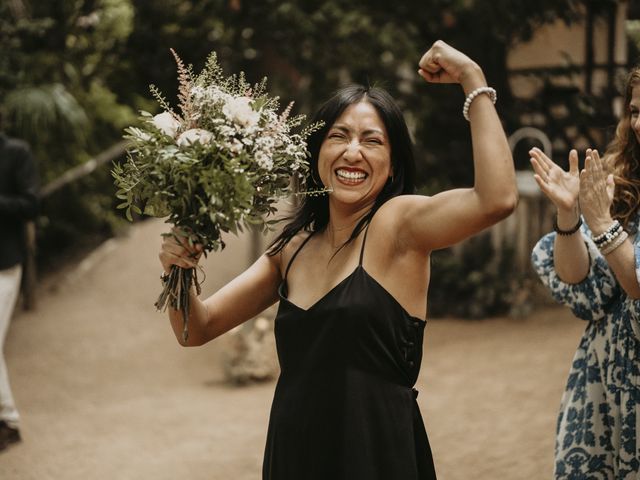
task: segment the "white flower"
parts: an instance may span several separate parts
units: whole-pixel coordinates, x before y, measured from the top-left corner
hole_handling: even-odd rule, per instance
[[[226,137],[233,137],[236,133],[235,129],[226,125],[223,125],[218,128],[218,133],[223,136]]]
[[[274,148],[275,144],[274,139],[268,136],[262,136],[264,137],[259,137],[256,142],[256,146],[261,149],[265,151],[269,151]]]
[[[193,96],[195,100],[201,99],[204,95],[205,91],[203,87],[199,86],[194,86],[191,88],[191,92],[192,98]]]
[[[238,97],[229,99],[222,108],[224,114],[236,123],[245,127],[250,127],[255,125],[259,121],[260,113],[254,110],[251,106],[251,99],[248,97]]]
[[[259,166],[264,169],[269,170],[273,169],[273,160],[270,156],[265,154],[264,152],[258,151],[255,155],[255,159]]]
[[[179,121],[169,112],[164,112],[154,116],[151,121],[155,127],[159,129],[164,134],[174,138],[180,125]]]
[[[229,147],[228,147],[231,152],[231,153],[236,154],[236,155],[241,153],[243,149],[243,143],[236,139],[234,139],[229,143]]]
[[[206,89],[206,93],[210,99],[216,102],[220,101],[227,102],[233,99],[233,96],[223,91],[217,87],[211,86]]]
[[[196,142],[198,142],[203,145],[210,143],[213,138],[213,134],[209,131],[202,129],[196,128],[187,130],[180,135],[177,139],[177,144],[180,146],[187,146]]]
[[[191,90],[191,94],[194,100],[198,103],[210,103],[225,102],[229,101],[232,97],[215,86],[209,86],[205,87],[199,86],[194,86]]]
[[[268,110],[266,114],[267,115],[267,119],[270,124],[274,124],[278,123],[278,119],[279,121],[278,115],[274,112],[270,110]]]
[[[298,152],[298,146],[293,144],[290,144],[286,146],[285,151],[286,155],[293,156],[295,156]]]

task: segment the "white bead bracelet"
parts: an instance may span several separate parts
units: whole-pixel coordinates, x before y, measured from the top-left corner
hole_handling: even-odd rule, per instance
[[[497,100],[497,93],[494,88],[485,86],[477,88],[468,94],[465,100],[463,107],[463,115],[466,120],[470,122],[469,113],[469,109],[474,99],[479,95],[483,93],[488,94],[493,104],[495,104]]]

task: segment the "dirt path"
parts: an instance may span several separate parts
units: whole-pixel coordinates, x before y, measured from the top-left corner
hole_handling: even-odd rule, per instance
[[[184,349],[179,347],[164,316],[154,311],[153,302],[159,290],[157,251],[162,222],[146,222],[133,228],[127,238],[110,241],[66,276],[56,289],[42,288],[37,312],[20,313],[12,323],[5,348],[13,387],[23,419],[23,442],[0,455],[0,480],[92,480],[259,479],[267,421],[274,383],[235,389],[224,384],[219,358],[226,341],[224,337],[200,349]],[[418,385],[419,399],[441,480],[545,479],[551,476],[556,411],[572,356],[584,325],[561,308],[541,310],[526,320],[496,319],[474,322],[451,319],[431,321],[427,327],[424,360]],[[205,290],[211,291],[244,268],[249,244],[232,241],[224,252],[206,261],[209,277]]]

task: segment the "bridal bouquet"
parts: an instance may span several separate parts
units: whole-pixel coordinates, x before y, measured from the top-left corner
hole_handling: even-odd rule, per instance
[[[126,161],[115,165],[112,172],[117,188],[116,196],[123,201],[117,208],[125,209],[127,218],[132,219],[131,212],[158,217],[167,217],[167,222],[177,227],[171,235],[179,235],[191,245],[200,243],[205,253],[223,249],[222,231],[236,233],[245,226],[256,226],[266,230],[276,222],[265,218],[276,211],[275,202],[292,193],[292,176],[304,177],[308,170],[306,138],[320,125],[311,125],[298,130],[304,120],[303,115],[291,116],[292,103],[280,113],[278,98],[266,94],[266,79],[255,85],[248,84],[243,73],[225,77],[214,53],[210,54],[202,71],[196,75],[172,49],[177,65],[179,87],[178,96],[178,109],[174,110],[155,86],[151,85],[151,91],[163,111],[156,116],[141,111],[141,126],[127,127],[125,136],[131,142]],[[155,307],[165,309],[168,304],[182,312],[184,321],[183,340],[188,338],[189,289],[193,286],[200,292],[196,271],[173,266]]]

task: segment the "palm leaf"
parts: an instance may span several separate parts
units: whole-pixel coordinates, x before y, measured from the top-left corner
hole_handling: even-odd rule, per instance
[[[43,132],[58,133],[68,138],[70,136],[79,141],[84,140],[87,130],[88,118],[83,108],[76,99],[61,83],[54,84],[20,88],[13,91],[6,96],[4,104],[4,109],[8,118],[19,136],[28,139],[37,139]]]

